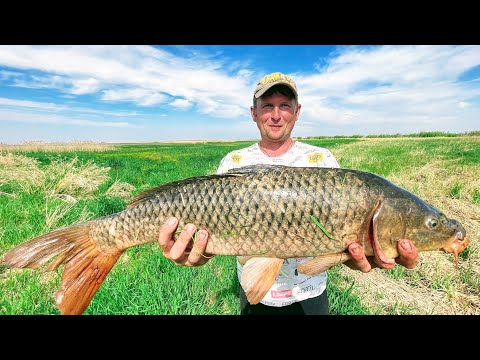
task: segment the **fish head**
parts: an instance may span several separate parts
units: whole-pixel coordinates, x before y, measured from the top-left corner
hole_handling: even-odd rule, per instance
[[[455,265],[458,261],[458,254],[468,246],[469,241],[465,229],[459,221],[449,218],[439,210],[412,194],[407,192],[407,196],[384,198],[380,199],[373,213],[370,228],[369,235],[375,256],[385,262],[392,262],[392,259],[398,256],[397,243],[400,239],[408,239],[412,241],[418,251],[443,250],[454,253]]]

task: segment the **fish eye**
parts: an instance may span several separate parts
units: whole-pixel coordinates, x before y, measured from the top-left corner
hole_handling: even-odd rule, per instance
[[[439,225],[439,221],[437,219],[433,218],[429,218],[428,220],[427,218],[427,226],[432,229],[436,229]]]

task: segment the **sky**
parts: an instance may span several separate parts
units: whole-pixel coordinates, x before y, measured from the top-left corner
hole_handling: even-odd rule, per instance
[[[294,137],[348,135],[405,134],[429,131],[464,132],[480,130],[480,46],[414,45],[365,46],[299,45],[174,45],[151,46],[117,45],[28,46],[0,45],[0,143],[17,144],[32,141],[56,142],[79,141],[122,142],[146,142],[180,140],[259,140],[259,132],[250,115],[253,91],[258,81],[266,74],[278,71],[291,76],[297,84],[301,114],[292,133]]]

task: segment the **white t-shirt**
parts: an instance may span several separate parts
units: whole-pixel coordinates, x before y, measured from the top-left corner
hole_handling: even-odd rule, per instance
[[[291,148],[283,155],[276,157],[269,157],[261,150],[258,143],[256,143],[246,148],[230,152],[222,160],[217,170],[217,174],[224,173],[231,169],[251,165],[282,165],[298,167],[340,167],[338,163],[330,151],[326,149],[295,141]],[[277,307],[286,306],[296,302],[317,296],[323,293],[326,287],[327,274],[323,273],[316,275],[308,275],[302,274],[297,271],[297,265],[306,262],[314,257],[303,257],[301,258],[290,258],[284,260],[281,270],[274,283],[261,302],[263,304]],[[239,282],[241,278],[242,266],[237,260],[237,271]]]

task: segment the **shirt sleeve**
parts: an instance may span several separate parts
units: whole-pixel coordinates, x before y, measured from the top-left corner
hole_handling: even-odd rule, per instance
[[[226,172],[232,167],[230,163],[230,158],[231,158],[230,154],[227,154],[220,162],[220,163],[217,169],[216,174],[222,174]]]
[[[330,167],[340,168],[340,166],[338,162],[334,156],[330,151],[326,149],[326,159],[325,163]]]

